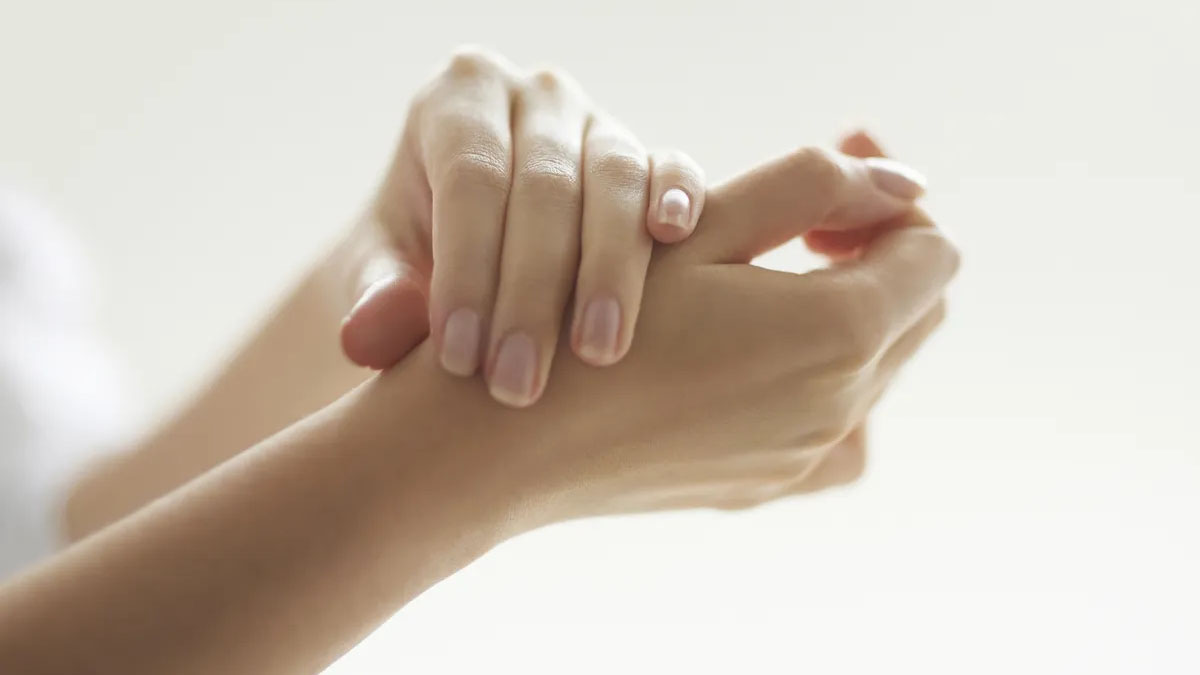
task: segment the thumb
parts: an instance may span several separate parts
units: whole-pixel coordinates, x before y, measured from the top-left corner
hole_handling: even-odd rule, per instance
[[[358,365],[375,369],[385,369],[400,361],[429,334],[427,294],[429,281],[413,267],[399,260],[390,253],[380,253],[366,265],[360,283],[361,293],[359,299],[342,322],[340,337],[343,351],[350,360]]]
[[[892,160],[881,158],[860,158],[837,152],[809,148],[800,150],[770,162],[711,190],[704,213],[693,237],[679,246],[677,254],[701,262],[745,262],[813,229],[851,229],[869,225],[902,215],[911,209],[913,201],[924,192],[924,179],[915,170]]]
[[[881,233],[894,225],[894,221],[885,221],[880,223],[854,229],[815,229],[804,233],[804,240],[811,251],[824,255],[834,260],[843,260],[855,257],[861,249],[872,241]],[[862,158],[885,158],[887,154],[875,139],[864,130],[857,130],[841,138],[837,149],[850,156]]]

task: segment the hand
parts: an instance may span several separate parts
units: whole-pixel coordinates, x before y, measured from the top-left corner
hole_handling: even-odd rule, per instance
[[[885,221],[871,226],[850,230],[829,230],[815,229],[804,233],[803,238],[809,249],[815,253],[823,255],[833,262],[850,260],[860,255],[866,247],[882,233],[897,226],[899,221]],[[844,136],[838,143],[838,150],[851,156],[862,158],[886,158],[887,154],[873,137],[862,129]],[[866,446],[865,421],[863,426],[859,427],[848,438],[854,441],[850,448],[838,449],[839,454],[855,454],[859,468],[865,466]],[[850,462],[837,462],[841,466],[848,466]]]
[[[884,221],[870,226],[851,230],[813,229],[803,235],[804,241],[811,251],[825,256],[833,261],[847,260],[858,256],[866,246],[883,232],[895,227],[896,222]],[[860,130],[846,135],[838,144],[839,151],[851,156],[875,161],[886,160],[886,154],[874,138],[864,131]]]
[[[598,367],[620,361],[632,341],[653,237],[662,242],[680,242],[691,233],[704,205],[703,173],[689,157],[677,152],[647,152],[630,132],[591,103],[569,77],[554,70],[524,73],[500,57],[478,51],[462,51],[414,100],[397,155],[373,206],[371,218],[405,266],[406,282],[389,277],[376,286],[360,311],[368,312],[391,292],[388,285],[428,286],[430,326],[442,366],[456,375],[470,376],[482,362],[494,397],[512,406],[528,406],[540,396],[555,351],[563,314],[575,292],[570,347],[585,361]],[[379,334],[348,321],[344,334],[346,354],[359,363],[382,368],[399,360],[411,345],[376,338]]]
[[[681,153],[661,152],[647,155],[633,135],[588,102],[573,81],[550,70],[526,76],[499,57],[466,50],[416,99],[397,155],[368,220],[368,228],[382,231],[379,249],[399,252],[400,270],[368,271],[373,286],[343,325],[345,352],[359,364],[382,368],[395,363],[426,334],[422,300],[428,295],[430,323],[442,366],[460,376],[473,373],[482,360],[493,397],[514,406],[531,405],[541,394],[555,350],[559,326],[574,286],[574,314],[567,344],[589,365],[609,365],[620,360],[629,348],[638,316],[652,235],[661,243],[679,242],[691,233],[703,207],[704,189],[701,170]],[[900,212],[922,191],[912,172],[895,164],[844,166],[859,214],[847,219],[857,224]]]
[[[681,246],[659,250],[651,265],[644,298],[646,310],[637,341],[621,364],[597,372],[571,361],[556,369],[540,406],[522,413],[483,405],[481,388],[470,381],[431,377],[436,357],[428,343],[367,390],[369,424],[386,424],[396,405],[389,389],[422,390],[438,432],[454,429],[435,461],[446,461],[468,484],[497,486],[500,492],[521,495],[515,521],[525,528],[553,520],[606,513],[700,506],[741,507],[813,487],[813,481],[842,482],[859,471],[861,435],[852,434],[896,372],[943,319],[941,294],[959,264],[956,249],[919,214],[911,210],[903,223],[870,243],[857,260],[801,275],[765,270],[744,263],[779,242],[817,227],[843,226],[860,212],[842,156],[807,149],[785,157],[710,192],[708,206],[695,235]]]

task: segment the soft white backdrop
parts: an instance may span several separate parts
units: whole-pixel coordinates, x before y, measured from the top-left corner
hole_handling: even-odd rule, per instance
[[[758,3],[610,2],[600,7],[558,2],[271,2],[260,0],[62,2],[1,0],[0,8],[0,176],[56,206],[78,231],[94,263],[107,331],[148,421],[177,401],[347,223],[377,181],[414,88],[457,43],[486,43],[522,63],[551,61],[564,67],[649,143],[685,147],[718,179],[796,145],[829,141],[850,123],[866,123],[900,156],[931,176],[930,208],[966,251],[948,322],[878,410],[869,475],[853,488],[736,515],[695,513],[574,523],[515,540],[421,597],[332,670],[336,672],[979,672],[1200,673],[1200,445],[1193,423],[1198,405],[1200,188],[1198,4],[1182,0],[1126,2],[887,0]],[[772,256],[773,266],[803,263],[795,249]]]

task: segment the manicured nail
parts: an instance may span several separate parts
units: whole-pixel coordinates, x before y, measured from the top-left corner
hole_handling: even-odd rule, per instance
[[[913,200],[925,193],[926,180],[924,176],[913,168],[891,159],[874,157],[864,159],[871,179],[877,188],[895,197],[906,200]]]
[[[450,372],[462,376],[471,376],[478,366],[481,322],[478,314],[469,308],[459,308],[450,314],[446,321],[442,341],[441,361],[444,368]]]
[[[580,356],[593,365],[607,365],[612,363],[617,356],[620,321],[620,308],[618,302],[613,297],[599,297],[590,301],[585,308],[581,321],[579,343]]]
[[[493,397],[502,403],[516,407],[523,407],[530,404],[533,399],[537,364],[534,341],[526,334],[518,332],[506,336],[501,343],[491,375],[488,387]]]
[[[659,222],[683,230],[690,229],[690,216],[691,200],[686,192],[678,188],[671,188],[663,193],[660,199],[657,215]]]

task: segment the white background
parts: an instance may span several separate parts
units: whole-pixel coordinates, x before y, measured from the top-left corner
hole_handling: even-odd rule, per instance
[[[1198,4],[1188,1],[971,3],[952,0],[698,3],[620,2],[568,10],[569,3],[270,2],[263,0],[57,2],[2,0],[0,15],[0,175],[52,204],[76,226],[95,264],[107,331],[149,420],[180,399],[347,224],[373,187],[392,147],[408,97],[455,44],[486,43],[521,63],[557,62],[651,144],[689,150],[717,180],[797,145],[828,142],[851,123],[866,123],[900,156],[931,176],[929,206],[966,252],[948,323],[877,411],[869,475],[854,487],[740,514],[694,513],[573,523],[514,540],[417,600],[336,667],[333,672],[650,672],[1200,673],[1200,446],[1194,426],[1198,405],[1200,189]],[[771,258],[773,266],[803,263],[792,249]]]

